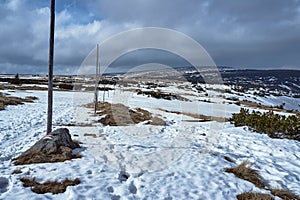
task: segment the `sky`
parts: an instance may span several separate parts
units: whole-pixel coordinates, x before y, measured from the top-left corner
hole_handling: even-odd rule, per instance
[[[95,48],[96,44],[100,44],[116,34],[137,28],[152,27],[166,28],[182,33],[198,42],[203,47],[218,66],[229,66],[244,69],[300,69],[300,0],[200,0],[118,0],[56,0],[56,7],[54,74],[75,74],[88,54]],[[47,73],[48,67],[48,56],[50,12],[50,0],[0,0],[0,74],[7,73]],[[185,60],[170,52],[148,49],[136,51],[121,56],[111,65],[109,69],[124,70],[134,66],[150,63],[159,63],[170,66],[177,66],[190,65]]]

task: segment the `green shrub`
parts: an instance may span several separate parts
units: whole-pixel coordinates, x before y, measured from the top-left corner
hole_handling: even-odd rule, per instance
[[[262,113],[258,111],[253,111],[251,114],[248,109],[241,108],[240,113],[234,114],[230,120],[237,126],[246,126],[250,127],[256,131],[262,133],[267,133],[270,137],[277,138],[282,137],[290,139],[300,140],[300,114],[298,113],[295,115],[291,115],[287,117],[283,115],[276,114],[272,111]]]

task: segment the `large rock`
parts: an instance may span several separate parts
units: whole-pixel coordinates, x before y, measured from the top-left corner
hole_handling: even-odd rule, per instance
[[[33,146],[18,157],[15,162],[16,165],[27,164],[37,163],[54,162],[62,162],[73,158],[72,149],[80,147],[78,144],[73,142],[69,133],[69,130],[65,128],[60,128],[43,137],[37,142]]]

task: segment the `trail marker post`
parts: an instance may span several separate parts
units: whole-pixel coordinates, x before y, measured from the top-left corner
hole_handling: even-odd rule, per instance
[[[51,0],[51,8],[50,25],[50,29],[49,48],[49,58],[48,65],[49,63],[48,70],[48,102],[47,121],[47,134],[49,134],[52,130],[52,122],[53,102],[53,65],[54,45],[54,38],[55,18],[55,0]]]

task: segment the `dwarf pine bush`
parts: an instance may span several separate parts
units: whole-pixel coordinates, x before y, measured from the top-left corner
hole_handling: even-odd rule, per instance
[[[249,126],[254,130],[261,133],[265,133],[274,138],[282,138],[280,137],[291,139],[300,140],[300,113],[293,115],[287,116],[276,114],[272,111],[262,113],[258,111],[254,111],[253,110],[251,114],[248,109],[241,108],[240,113],[234,114],[231,119],[235,126]]]

